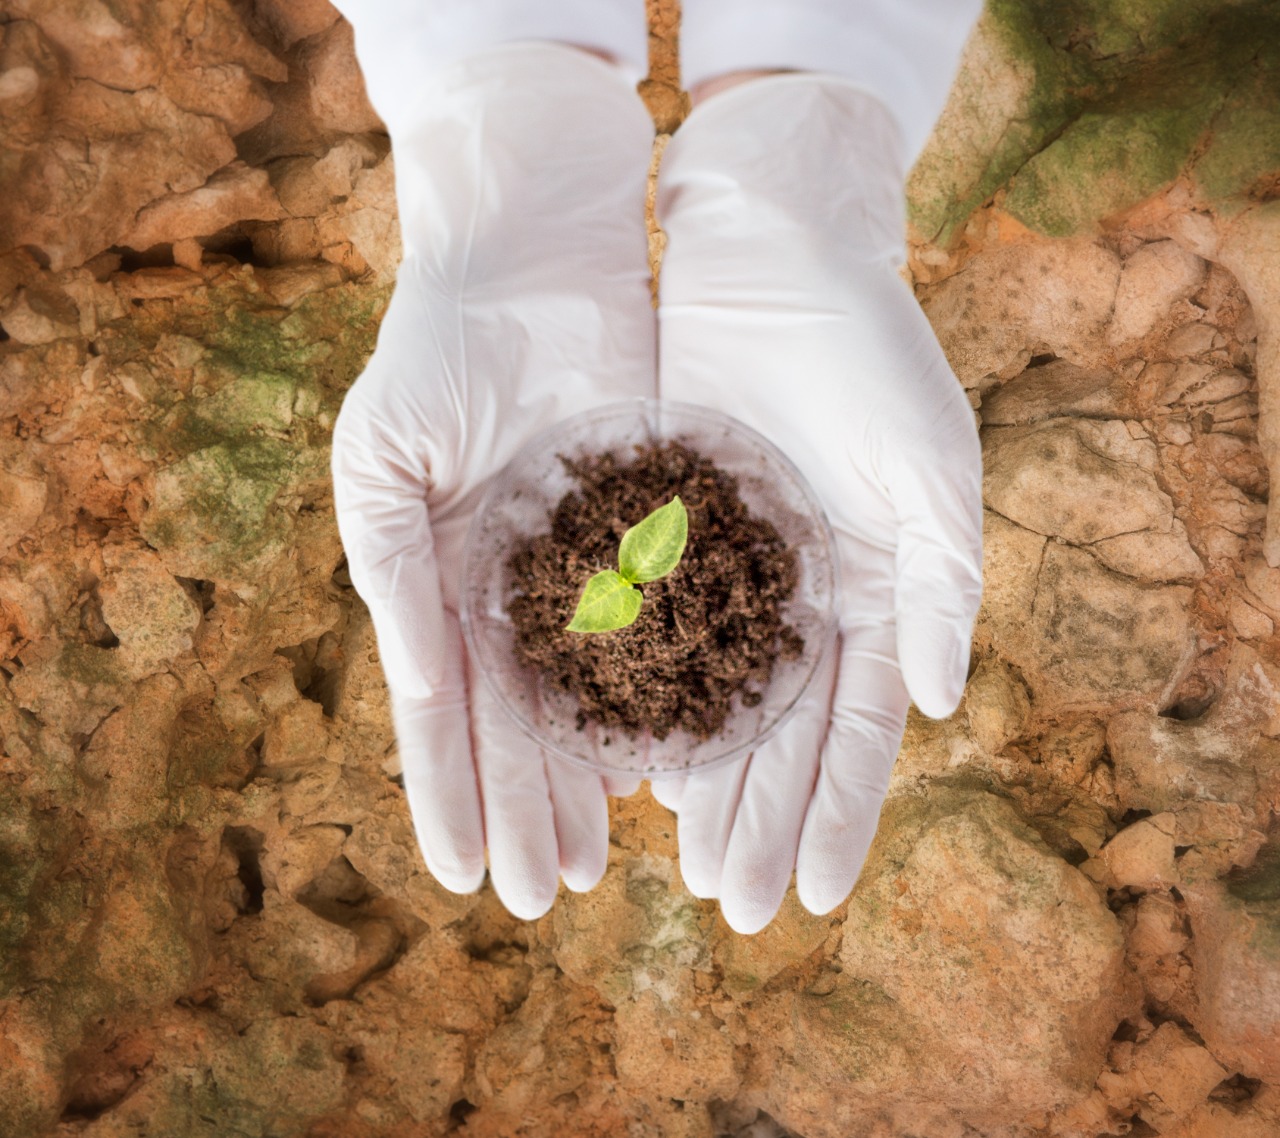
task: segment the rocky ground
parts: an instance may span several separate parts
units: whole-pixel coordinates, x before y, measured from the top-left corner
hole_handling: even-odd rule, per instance
[[[986,591],[967,696],[947,722],[912,717],[871,859],[850,902],[820,919],[789,898],[772,926],[743,938],[681,886],[672,816],[643,791],[614,805],[611,865],[602,885],[529,924],[510,918],[490,891],[450,895],[427,874],[410,830],[372,626],[345,573],[329,489],[328,444],[336,409],[369,352],[400,258],[389,141],[364,99],[349,29],[323,0],[9,0],[0,24],[0,680],[0,1130],[18,1138],[571,1136],[1007,1138],[1280,1136],[1280,509],[1267,516],[1268,464],[1280,461],[1280,23],[1262,1],[990,0],[944,118],[911,180],[912,281],[981,420],[986,466]],[[671,57],[675,8],[654,6],[656,70],[644,90],[664,131],[685,109]]]

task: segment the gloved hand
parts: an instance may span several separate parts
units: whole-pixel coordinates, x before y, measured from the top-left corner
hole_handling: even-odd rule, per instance
[[[828,512],[840,556],[839,643],[794,719],[745,761],[652,786],[656,797],[678,813],[678,838],[684,882],[697,897],[719,897],[724,918],[738,932],[755,932],[773,919],[795,868],[798,898],[814,914],[828,913],[852,891],[873,836],[912,698],[925,714],[940,718],[955,710],[966,678],[971,631],[981,593],[981,456],[973,413],[910,289],[894,271],[904,258],[904,148],[901,129],[880,102],[843,77],[800,73],[757,78],[696,106],[666,150],[659,178],[658,219],[669,237],[660,280],[660,392],[663,397],[717,406],[766,435],[801,468]]]
[[[647,267],[644,205],[653,123],[625,73],[593,56],[554,42],[497,46],[414,78],[415,111],[397,116],[392,131],[404,256],[374,354],[347,396],[334,428],[331,462],[337,520],[353,583],[371,613],[388,685],[412,822],[429,871],[453,892],[473,892],[484,879],[486,841],[494,888],[512,914],[531,920],[551,908],[561,874],[570,889],[589,890],[604,873],[608,844],[607,792],[631,793],[637,782],[611,782],[547,756],[512,725],[466,657],[458,618],[464,538],[482,488],[531,435],[572,414],[619,399],[655,395],[655,333]]]

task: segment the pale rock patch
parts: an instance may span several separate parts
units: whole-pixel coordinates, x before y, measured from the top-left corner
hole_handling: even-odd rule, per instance
[[[653,990],[638,993],[618,1006],[616,1014],[617,1030],[615,1060],[619,1078],[624,1085],[666,1098],[702,1102],[733,1097],[742,1082],[736,1069],[733,1040],[720,1029],[720,1024],[707,1013],[677,1009],[665,1004]]]
[[[294,898],[311,881],[319,876],[340,852],[347,837],[345,830],[333,825],[320,824],[302,827],[289,833],[282,841],[267,848],[261,861],[264,882],[285,897]]]
[[[1188,1116],[1229,1073],[1204,1047],[1198,1044],[1176,1023],[1166,1021],[1158,1026],[1150,1037],[1127,1048],[1122,1060],[1123,1071],[1103,1073],[1098,1084],[1108,1099],[1117,1109],[1134,1111],[1148,1124],[1163,1134],[1171,1124]]]
[[[1135,921],[1128,940],[1128,953],[1138,957],[1160,957],[1182,954],[1189,942],[1189,937],[1184,928],[1184,918],[1176,903],[1167,892],[1151,892],[1140,897],[1136,906]]]
[[[1153,530],[1118,535],[1092,543],[1089,548],[1103,565],[1117,572],[1145,580],[1161,582],[1183,582],[1198,578],[1204,574],[1204,565],[1191,546],[1185,525],[1175,516],[1167,533]]]
[[[1125,260],[1120,276],[1111,323],[1107,333],[1108,342],[1117,345],[1141,339],[1156,329],[1176,302],[1190,296],[1203,282],[1206,272],[1206,262],[1171,239],[1144,244]]]
[[[293,768],[310,766],[318,759],[324,757],[331,746],[323,726],[324,712],[319,704],[307,699],[298,699],[287,705],[274,715],[266,730],[261,756],[263,770],[268,774],[281,775]]]
[[[978,620],[979,631],[989,640],[1002,641],[1013,635],[1032,610],[1036,593],[1037,581],[1047,542],[1044,536],[1022,527],[993,511],[985,509],[983,521],[983,564],[984,588]]]
[[[1244,581],[1252,596],[1273,619],[1280,619],[1280,570],[1271,566],[1261,557],[1254,556],[1246,559],[1244,563]]]
[[[983,660],[966,686],[963,708],[971,732],[980,749],[989,754],[996,754],[1007,744],[1022,734],[1030,714],[1031,704],[1025,688],[1007,666],[992,657]]]
[[[1099,341],[1110,316],[1120,274],[1120,259],[1110,250],[1086,238],[1056,241],[1040,240],[989,249],[972,257],[955,275],[922,290],[921,302],[957,376],[966,387],[978,386],[985,378],[1018,366],[1037,354],[1048,352],[1083,367],[1097,366],[1101,359],[1081,351],[1083,345]]]
[[[69,315],[46,303],[42,297],[30,293],[20,287],[0,311],[0,323],[9,337],[20,344],[33,345],[47,344],[80,333],[78,314],[74,309]]]
[[[982,398],[980,410],[983,426],[1021,426],[1044,419],[1068,416],[1091,416],[1122,417],[1126,404],[1125,384],[1115,372],[1101,368],[1083,368],[1061,358],[1042,365],[1029,368],[991,391]]]
[[[1117,833],[1099,852],[1096,859],[1105,872],[1104,881],[1112,887],[1124,887],[1146,891],[1161,890],[1180,884],[1180,877],[1175,862],[1174,822],[1171,814],[1161,814],[1136,822]]]
[[[1133,700],[1162,701],[1180,679],[1193,656],[1195,644],[1187,609],[1192,590],[1178,585],[1147,586],[1103,568],[1087,551],[1067,545],[1049,543],[1033,580],[1034,602],[992,630],[995,647],[1022,671],[1036,699],[1050,699],[1069,706],[1112,706]]]
[[[121,243],[143,251],[160,242],[209,236],[240,220],[276,220],[282,216],[282,210],[265,171],[235,161],[216,173],[202,186],[193,190],[160,198],[140,211],[135,225],[121,239]]]
[[[1190,800],[1242,802],[1252,799],[1257,783],[1249,758],[1257,738],[1256,732],[1217,728],[1212,724],[1185,723],[1146,711],[1127,711],[1113,717],[1107,727],[1107,743],[1116,771],[1117,788],[1126,801],[1139,808],[1163,811]]]
[[[124,667],[131,676],[138,678],[162,670],[169,661],[191,650],[202,618],[200,607],[151,550],[109,544],[102,552],[106,574],[99,588],[104,619],[120,639],[119,653]]]
[[[20,539],[32,529],[43,513],[48,496],[48,486],[45,479],[36,475],[31,467],[25,472],[0,466],[0,556],[7,554]]]
[[[1195,1024],[1213,1054],[1224,1066],[1273,1085],[1280,1077],[1280,970],[1274,965],[1280,948],[1280,903],[1273,884],[1268,890],[1266,874],[1276,875],[1275,848],[1260,854],[1256,871],[1230,887],[1217,882],[1199,882],[1184,889],[1193,937],[1189,952],[1193,962],[1198,1009]]]
[[[394,198],[394,169],[393,160],[389,157],[378,165],[356,173],[351,199],[334,223],[373,271],[375,280],[386,283],[393,280],[402,256],[401,233]]]
[[[1231,600],[1229,610],[1229,618],[1235,633],[1244,639],[1265,639],[1271,636],[1276,628],[1271,618],[1239,596],[1234,596]]]
[[[988,506],[1013,522],[1040,534],[1082,544],[1146,530],[1169,533],[1174,525],[1172,502],[1147,469],[1154,457],[1155,446],[1148,442],[1135,444],[1124,435],[1117,445],[1094,425],[1067,420],[1022,427],[990,428],[984,436],[984,497]]]
[[[314,119],[321,128],[340,133],[357,133],[384,130],[382,122],[370,105],[366,94],[363,76],[355,62],[352,26],[342,19],[308,39],[300,46],[298,64],[306,76],[309,106]]]

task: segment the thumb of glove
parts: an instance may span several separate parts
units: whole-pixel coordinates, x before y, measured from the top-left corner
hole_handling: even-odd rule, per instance
[[[355,398],[347,396],[334,427],[331,458],[336,517],[353,584],[371,613],[386,681],[398,694],[415,699],[429,699],[443,683],[441,646],[445,640],[442,594],[427,505],[425,463],[406,452],[398,432],[388,429]]]
[[[895,563],[895,598],[898,658],[907,690],[921,712],[933,718],[945,718],[957,708],[967,678],[972,632],[982,595],[982,520],[981,449],[971,410],[948,370],[937,388],[937,416],[929,433],[931,446],[893,448],[886,475],[899,526]]]

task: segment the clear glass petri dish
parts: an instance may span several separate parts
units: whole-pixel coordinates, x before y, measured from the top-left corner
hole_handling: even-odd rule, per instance
[[[825,653],[834,649],[839,568],[832,529],[813,491],[794,464],[762,435],[730,416],[703,406],[664,400],[636,399],[617,402],[572,416],[530,439],[488,486],[477,507],[465,544],[460,620],[467,649],[498,702],[530,739],[556,757],[598,773],[659,779],[710,769],[742,758],[780,730],[798,706]],[[558,456],[577,458],[611,452],[622,462],[630,460],[634,446],[676,440],[685,443],[737,479],[741,497],[752,513],[773,523],[798,558],[799,582],[781,614],[805,641],[799,658],[777,661],[759,704],[746,708],[737,694],[721,733],[703,741],[677,729],[660,741],[646,731],[635,736],[589,721],[579,729],[576,697],[555,689],[516,656],[514,627],[505,607],[519,585],[508,570],[509,555],[519,542],[549,530],[552,511],[564,495],[577,487]]]

